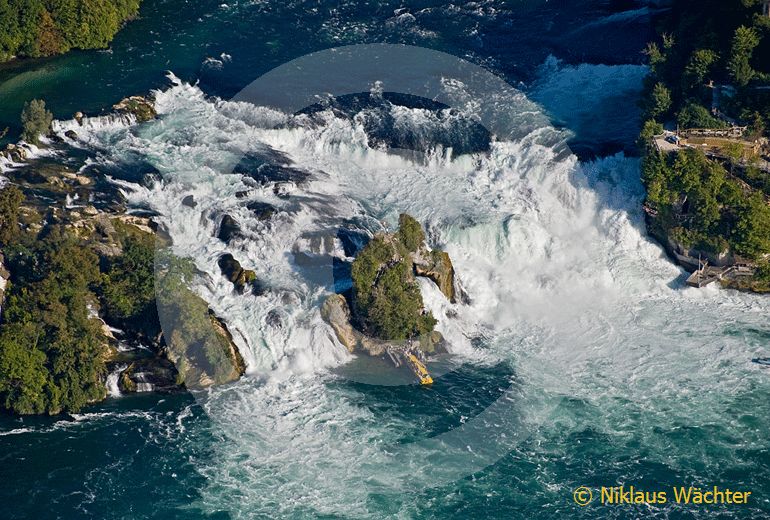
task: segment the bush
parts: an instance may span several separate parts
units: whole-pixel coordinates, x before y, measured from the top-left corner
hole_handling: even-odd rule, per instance
[[[39,143],[39,136],[49,132],[53,118],[53,114],[46,109],[45,101],[40,100],[33,100],[25,104],[21,116],[21,120],[23,128],[22,135],[22,139],[30,143],[35,144]]]
[[[727,124],[714,116],[704,107],[694,102],[689,102],[677,115],[677,123],[682,128],[725,128]]]
[[[425,240],[425,235],[421,225],[416,219],[407,214],[401,214],[399,218],[399,229],[397,237],[400,243],[404,245],[409,252],[415,252],[418,250]]]

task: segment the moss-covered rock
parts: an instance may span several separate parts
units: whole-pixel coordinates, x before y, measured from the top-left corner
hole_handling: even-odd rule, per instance
[[[232,283],[239,294],[243,294],[247,287],[251,287],[254,294],[259,295],[263,293],[264,289],[260,283],[254,271],[246,269],[243,269],[241,265],[231,254],[228,253],[219,257],[218,264],[223,275]]]
[[[236,381],[245,373],[245,364],[225,323],[210,310],[207,303],[188,288],[196,274],[195,269],[191,262],[168,255],[160,256],[157,285],[157,303],[167,349],[166,355],[175,365],[179,373],[179,382],[191,389],[199,389]]]
[[[149,121],[158,116],[153,103],[150,99],[140,96],[132,96],[124,99],[113,107],[117,112],[133,115],[138,123]]]

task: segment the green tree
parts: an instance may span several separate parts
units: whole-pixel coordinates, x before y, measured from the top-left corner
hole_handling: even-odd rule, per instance
[[[414,277],[414,268],[408,253],[417,251],[424,241],[424,232],[419,223],[408,215],[400,215],[401,226],[394,236],[375,236],[358,255],[353,263],[351,271],[353,283],[354,309],[360,326],[373,335],[386,340],[403,340],[423,336],[433,331],[436,321],[430,313],[424,312],[424,304],[419,287]]]
[[[654,120],[650,119],[650,120],[645,121],[639,136],[637,140],[637,144],[640,150],[644,150],[650,147],[651,140],[654,136],[663,134],[664,130],[663,125]]]
[[[20,207],[24,199],[22,191],[15,186],[9,185],[0,191],[0,246],[5,246],[10,244],[19,234],[19,221]]]
[[[645,107],[648,119],[656,119],[668,113],[672,105],[671,91],[662,82],[658,82],[654,86]]]
[[[755,192],[752,196],[742,201],[741,205],[737,208],[738,216],[733,236],[734,246],[737,252],[749,258],[757,260],[766,254],[770,253],[770,207],[766,202],[764,196],[759,192]]]
[[[22,139],[33,144],[38,144],[40,135],[49,133],[53,117],[52,113],[46,109],[45,101],[41,100],[33,100],[25,104],[21,116],[21,120],[23,128],[22,135]]]
[[[727,66],[731,76],[737,85],[742,87],[747,85],[753,78],[755,74],[754,70],[751,65],[751,59],[755,48],[759,45],[760,41],[759,35],[755,29],[743,26],[741,26],[736,29],[732,44],[730,57]]]
[[[666,61],[666,57],[655,42],[649,42],[643,52],[648,58],[648,62],[651,70],[654,75],[659,74]]]
[[[691,56],[685,68],[683,73],[686,89],[691,89],[703,84],[706,78],[710,73],[714,65],[718,61],[719,56],[715,51],[708,49],[698,49]]]
[[[0,0],[0,61],[5,61],[13,56],[36,57],[65,52],[71,48],[102,48],[107,46],[120,28],[122,23],[136,15],[141,0]]]
[[[127,236],[123,242],[122,254],[108,260],[108,267],[102,281],[102,299],[106,316],[111,323],[122,325],[132,324],[141,329],[145,325],[153,325],[157,318],[157,312],[155,308],[154,263],[155,256],[154,237],[148,234],[137,235],[133,234]]]
[[[734,172],[735,167],[740,163],[743,157],[744,153],[744,148],[742,144],[737,142],[729,142],[722,146],[722,150],[725,155],[728,159],[730,166],[731,172]]]
[[[704,107],[691,100],[683,107],[677,115],[677,123],[682,128],[723,128],[727,126],[726,123],[715,117]]]
[[[39,332],[32,324],[12,323],[4,326],[0,339],[0,406],[19,414],[39,414],[46,411],[48,398],[46,394],[51,385],[50,375],[46,365],[47,360],[44,352],[35,345]]]
[[[9,293],[3,309],[3,325],[0,329],[0,404],[18,413],[58,413],[62,411],[77,411],[90,402],[103,398],[106,392],[104,387],[105,367],[104,363],[105,341],[98,323],[90,317],[89,304],[94,298],[89,288],[98,280],[98,258],[76,238],[58,227],[53,227],[46,236],[29,247],[14,246],[7,258],[12,276]]]

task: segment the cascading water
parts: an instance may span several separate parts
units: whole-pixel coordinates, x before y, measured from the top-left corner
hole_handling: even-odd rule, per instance
[[[206,278],[195,288],[228,323],[253,377],[214,392],[203,406],[226,436],[215,457],[197,468],[209,481],[199,506],[210,513],[227,507],[234,518],[308,512],[370,517],[378,496],[387,498],[391,513],[409,517],[421,510],[414,491],[435,485],[425,461],[440,460],[443,469],[463,474],[465,460],[432,444],[410,443],[410,467],[398,468],[391,454],[407,440],[424,437],[424,429],[448,429],[384,404],[392,397],[380,390],[345,382],[339,368],[351,360],[319,316],[320,301],[335,287],[334,260],[348,257],[335,231],[344,226],[366,235],[394,225],[400,212],[408,212],[427,224],[431,242],[449,251],[471,303],[450,305],[428,284],[421,284],[427,304],[441,319],[455,367],[446,384],[459,377],[467,386],[498,395],[509,385],[515,385],[515,412],[532,429],[511,448],[514,455],[552,469],[539,492],[559,496],[571,482],[558,472],[575,455],[571,437],[590,429],[621,453],[626,448],[624,434],[636,432],[635,447],[666,476],[688,463],[686,448],[660,432],[679,427],[705,428],[720,422],[716,449],[699,454],[706,466],[720,463],[726,450],[739,458],[740,443],[728,441],[748,434],[740,423],[717,421],[731,405],[769,382],[749,361],[763,348],[759,332],[765,327],[768,303],[759,297],[708,289],[700,291],[682,288],[681,272],[644,233],[637,160],[619,154],[583,164],[563,149],[561,133],[544,123],[517,140],[490,142],[488,151],[457,156],[437,146],[418,160],[372,144],[364,126],[373,113],[343,118],[330,109],[292,118],[265,108],[206,98],[198,88],[180,82],[156,97],[160,121],[129,127],[112,121],[80,130],[84,145],[99,150],[97,165],[149,162],[161,177],[146,184],[115,178],[132,206],[153,209],[173,239],[175,254],[192,258]],[[270,289],[265,295],[238,295],[218,271],[217,260],[226,251],[256,273]],[[307,180],[259,183],[232,170],[248,152],[267,158],[269,164],[307,173]],[[428,140],[437,120],[421,109],[391,106],[389,116]],[[452,400],[441,401],[440,380],[437,393],[398,398],[431,414],[431,405],[462,424],[469,419]],[[226,243],[215,236],[225,213],[240,223],[242,235]],[[247,204],[266,203],[278,209],[268,221],[257,217]],[[534,97],[547,98],[554,92],[546,80]],[[521,106],[529,125],[534,105]],[[181,203],[187,195],[194,195],[195,209]],[[235,505],[226,490],[237,490],[239,501]],[[661,445],[673,443],[674,459]],[[628,70],[637,82],[643,69]],[[56,126],[63,133],[74,122]]]

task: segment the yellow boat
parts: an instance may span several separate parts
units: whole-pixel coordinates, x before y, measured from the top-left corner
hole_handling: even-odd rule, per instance
[[[412,369],[422,385],[428,385],[433,384],[433,380],[424,364],[413,354],[407,354],[407,359]]]

